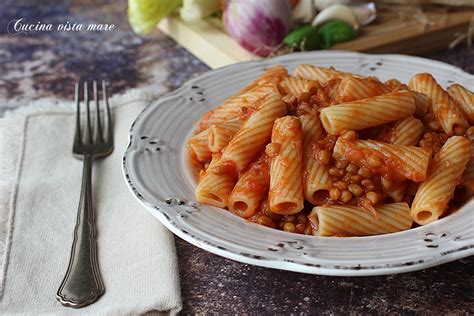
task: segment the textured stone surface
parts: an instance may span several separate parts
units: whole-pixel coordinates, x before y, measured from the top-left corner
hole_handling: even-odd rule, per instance
[[[374,277],[331,277],[308,275],[247,265],[216,256],[176,238],[184,305],[184,314],[213,312],[218,313],[342,314],[350,313],[378,314],[385,313],[403,314],[426,313],[431,314],[454,313],[474,313],[474,257],[411,273]],[[44,22],[63,22],[66,18],[74,21],[112,23],[119,27],[116,31],[108,33],[86,33],[74,34],[48,33],[36,34],[26,37],[21,35],[13,36],[7,34],[5,28],[0,29],[0,115],[10,109],[41,97],[52,97],[58,100],[70,99],[72,95],[72,81],[89,79],[106,79],[110,81],[113,93],[120,93],[134,87],[141,87],[157,95],[177,87],[190,77],[208,70],[206,66],[174,42],[157,31],[143,39],[132,34],[126,20],[126,1],[82,0],[69,5],[52,5],[17,7],[14,0],[6,0],[0,7],[0,21],[3,26],[12,18],[26,17],[32,21],[39,18]],[[470,73],[474,72],[474,50],[463,47],[434,53],[426,57],[444,61],[462,68]]]

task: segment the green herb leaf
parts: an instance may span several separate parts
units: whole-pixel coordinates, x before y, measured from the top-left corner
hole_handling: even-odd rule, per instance
[[[348,24],[342,21],[333,20],[335,21],[330,21],[322,25],[319,29],[318,34],[322,43],[322,48],[326,49],[330,48],[333,44],[338,43],[349,41],[357,37],[357,32]]]
[[[309,25],[305,25],[295,29],[291,32],[284,38],[283,43],[298,50],[304,51],[317,49],[321,47],[320,38],[319,38],[317,29]]]

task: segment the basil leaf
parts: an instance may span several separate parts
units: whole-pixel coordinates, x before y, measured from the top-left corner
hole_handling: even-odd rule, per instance
[[[291,32],[284,38],[283,43],[298,50],[304,51],[317,49],[321,47],[320,40],[317,29],[309,25],[305,25],[296,29]]]
[[[337,43],[344,42],[351,40],[357,37],[357,32],[348,24],[342,21],[333,20],[335,21],[330,21],[322,25],[318,30],[318,34],[322,43],[322,47],[326,49],[330,48],[333,44]]]

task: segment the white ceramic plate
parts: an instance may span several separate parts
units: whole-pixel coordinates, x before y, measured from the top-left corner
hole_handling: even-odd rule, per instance
[[[287,55],[265,60],[240,63],[211,71],[189,81],[178,89],[150,104],[137,118],[130,130],[130,142],[123,159],[123,169],[126,180],[132,192],[145,207],[169,229],[178,236],[199,247],[221,256],[246,263],[267,267],[316,274],[345,276],[374,275],[405,272],[434,266],[474,254],[474,200],[457,212],[432,224],[402,232],[380,236],[343,238],[331,237],[317,237],[292,234],[251,223],[223,209],[198,204],[193,196],[196,183],[191,174],[187,161],[186,140],[191,135],[200,116],[249,83],[271,65],[284,64],[291,73],[297,64],[308,63],[326,67],[333,66],[340,70],[379,77],[383,81],[394,77],[407,83],[411,76],[420,72],[430,72],[445,87],[454,81],[473,89],[474,77],[457,68],[440,62],[414,57],[398,55],[371,55],[347,52],[323,51]]]

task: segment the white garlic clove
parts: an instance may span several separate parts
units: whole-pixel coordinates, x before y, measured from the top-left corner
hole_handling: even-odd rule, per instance
[[[314,0],[314,6],[317,10],[321,11],[326,8],[334,4],[344,4],[349,5],[351,2],[351,0]]]
[[[313,0],[300,0],[297,5],[293,8],[292,15],[293,21],[300,22],[308,23],[312,21],[314,18],[316,14],[316,10],[313,4]]]
[[[351,25],[354,29],[358,29],[359,25],[356,18],[349,7],[345,5],[341,4],[334,4],[322,10],[315,18],[312,23],[313,26],[318,26],[326,22],[333,20],[338,20],[343,21]]]
[[[368,3],[352,4],[349,6],[357,21],[360,26],[368,25],[369,24],[375,20],[376,16],[376,7],[374,2],[370,2]]]

